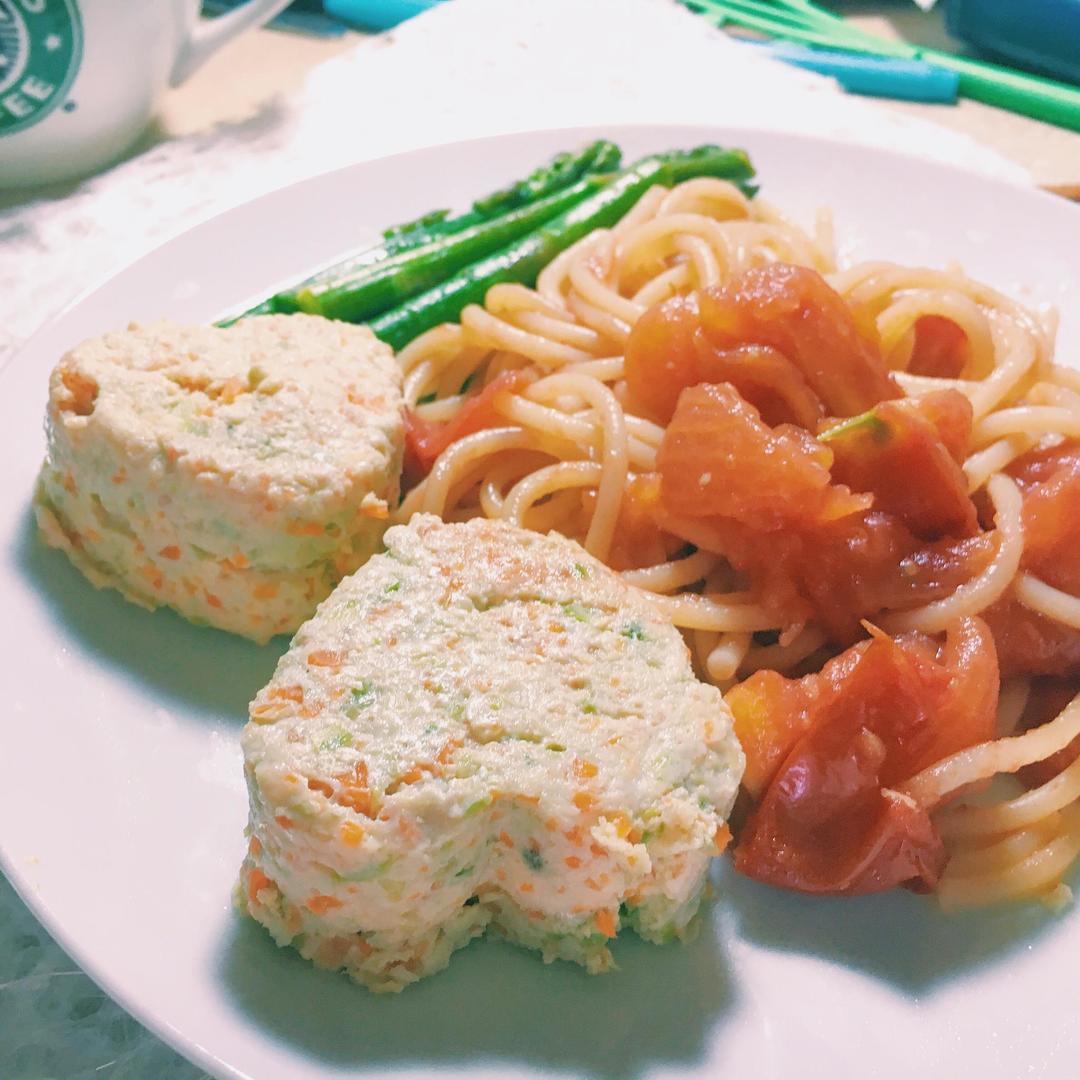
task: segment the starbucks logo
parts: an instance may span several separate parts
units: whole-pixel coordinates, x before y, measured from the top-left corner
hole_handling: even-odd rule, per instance
[[[75,0],[0,0],[0,137],[22,130],[41,120],[62,103],[78,69],[82,53],[82,28]]]

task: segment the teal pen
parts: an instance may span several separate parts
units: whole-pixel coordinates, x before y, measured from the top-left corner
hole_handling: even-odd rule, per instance
[[[933,103],[955,103],[959,95],[959,74],[923,61],[859,54],[841,50],[814,48],[783,40],[761,42],[745,40],[743,44],[757,48],[786,63],[835,78],[846,91],[864,95]]]

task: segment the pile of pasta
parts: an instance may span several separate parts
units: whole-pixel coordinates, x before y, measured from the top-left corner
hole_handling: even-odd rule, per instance
[[[962,273],[867,262],[838,270],[827,214],[808,232],[724,181],[701,179],[650,191],[613,229],[594,231],[543,269],[535,287],[496,285],[481,305],[416,339],[402,351],[409,416],[408,488],[396,518],[424,511],[455,521],[482,515],[570,535],[640,588],[685,633],[701,675],[725,691],[749,760],[735,866],[766,882],[810,892],[857,893],[904,884],[935,891],[943,906],[958,907],[1032,896],[1057,904],[1070,896],[1061,880],[1080,850],[1080,633],[1080,549],[1069,559],[1069,532],[1080,523],[1080,373],[1054,362],[1052,314],[1034,312]],[[851,783],[840,795],[823,790],[842,773]]]

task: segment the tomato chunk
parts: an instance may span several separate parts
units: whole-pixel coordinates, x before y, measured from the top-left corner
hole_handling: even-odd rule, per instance
[[[684,390],[660,447],[657,460],[664,506],[672,513],[693,517],[720,515],[765,531],[776,531],[792,525],[807,525],[831,520],[867,508],[871,498],[853,495],[846,488],[831,484],[829,470],[833,454],[802,429],[787,424],[773,429],[762,422],[758,413],[730,384],[704,384]]]
[[[701,383],[730,382],[772,424],[792,422],[813,430],[822,415],[851,416],[900,393],[880,355],[872,325],[860,326],[846,302],[815,271],[785,264],[749,270],[724,286],[714,286],[689,296],[673,298],[647,311],[636,323],[625,350],[625,370],[630,399],[639,410],[664,423],[672,416],[681,391]]]
[[[945,850],[926,812],[895,789],[927,763],[993,736],[997,696],[996,662],[989,632],[979,619],[965,618],[951,627],[940,651],[929,640],[913,635],[898,639],[876,636],[828,663],[821,672],[796,682],[761,672],[727,694],[740,738],[746,737],[750,789],[765,792],[749,816],[735,852],[736,869],[760,881],[798,891],[850,895],[884,890],[900,884],[932,889],[945,865]]]
[[[946,378],[958,378],[966,366],[969,356],[969,346],[967,335],[952,319],[938,315],[923,315],[914,324],[914,347],[906,370],[913,374]]]
[[[1072,595],[1080,595],[1080,546],[1076,539],[1080,532],[1080,444],[1073,440],[1049,449],[1030,452],[1017,460],[1009,470],[1024,493],[1023,516],[1025,544],[1022,567],[1050,585]],[[1080,676],[1080,632],[1027,608],[1009,593],[985,612],[998,646],[1003,675]]]
[[[494,408],[494,400],[500,393],[520,391],[535,378],[523,370],[500,374],[479,393],[467,399],[453,418],[446,421],[425,421],[408,408],[405,414],[405,473],[408,481],[414,484],[427,475],[440,455],[453,443],[473,433],[506,423]]]
[[[875,508],[895,515],[916,535],[930,540],[948,536],[971,536],[979,531],[976,508],[967,492],[967,479],[937,424],[946,430],[955,450],[965,446],[970,436],[973,412],[966,397],[952,389],[923,398],[882,402],[866,413],[831,428],[818,437],[834,451],[833,478],[855,491],[873,493]]]
[[[851,417],[868,409],[880,401],[901,396],[901,392],[887,370],[876,341],[876,333],[871,323],[859,324],[853,311],[814,269],[780,263],[746,271],[727,286],[703,290],[699,299],[704,336],[717,348],[730,348],[748,343],[774,348],[793,361],[831,416]]]

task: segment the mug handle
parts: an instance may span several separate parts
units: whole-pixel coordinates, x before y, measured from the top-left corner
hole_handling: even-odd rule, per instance
[[[292,0],[251,0],[235,10],[212,19],[198,19],[182,45],[170,74],[170,86],[177,87],[195,72],[212,54],[229,41],[248,29],[266,23],[289,4]]]

